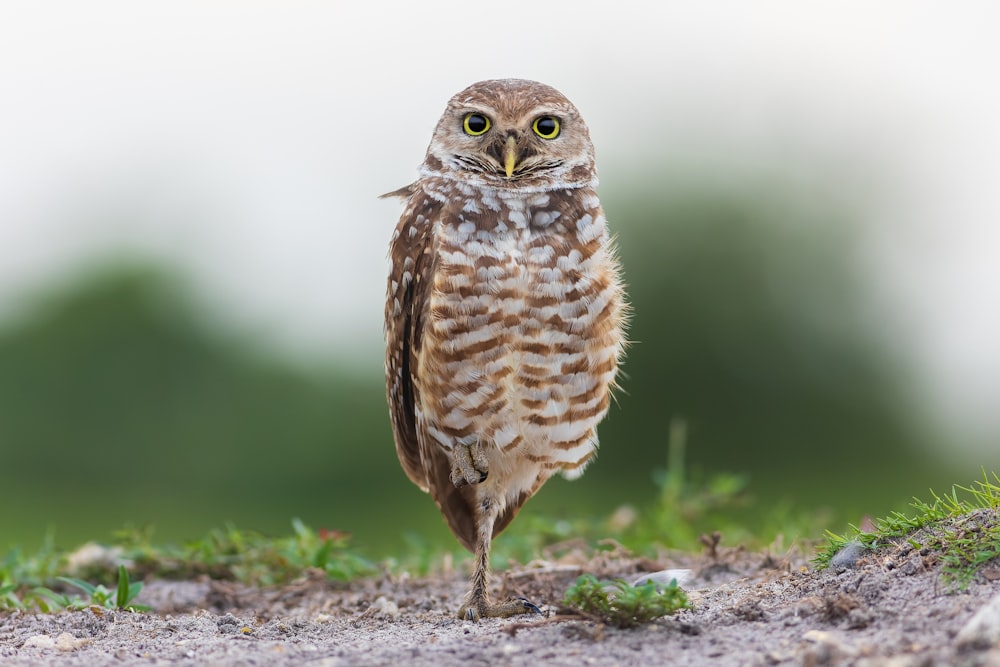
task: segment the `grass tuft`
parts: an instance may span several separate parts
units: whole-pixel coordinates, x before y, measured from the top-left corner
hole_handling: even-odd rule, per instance
[[[179,546],[153,544],[150,530],[125,529],[116,535],[116,546],[121,549],[121,557],[132,561],[139,572],[172,579],[186,579],[205,574],[216,579],[234,580],[255,585],[275,585],[289,582],[311,569],[321,570],[331,579],[345,581],[372,574],[376,571],[375,566],[349,547],[349,534],[321,529],[316,531],[297,518],[292,520],[293,534],[282,537],[269,537],[255,531],[240,529],[231,524],[212,531],[206,537]]]
[[[916,498],[909,504],[916,511],[911,516],[898,511],[874,521],[874,531],[863,531],[856,526],[850,525],[851,532],[842,535],[827,531],[827,544],[812,561],[819,568],[828,567],[834,556],[849,543],[859,543],[869,551],[905,540],[914,549],[939,553],[943,566],[942,575],[949,586],[960,590],[966,588],[973,579],[980,566],[1000,556],[1000,523],[997,519],[997,512],[1000,508],[1000,476],[983,472],[984,479],[969,486],[954,486],[949,494],[940,495],[931,490],[931,503]]]
[[[46,613],[61,610],[76,610],[89,609],[96,612],[105,609],[116,609],[136,612],[141,611],[148,611],[150,607],[132,602],[142,590],[143,583],[131,581],[125,566],[121,565],[118,570],[117,584],[113,591],[100,584],[95,585],[77,578],[59,576],[56,580],[83,592],[85,597],[58,592],[44,586],[36,586],[27,591],[20,597],[15,596],[16,584],[4,585],[7,595],[5,600],[0,600],[0,607],[5,606],[22,609],[32,606]]]
[[[634,627],[690,607],[687,596],[674,579],[663,589],[654,582],[634,586],[620,579],[611,582],[601,581],[590,575],[583,575],[567,591],[562,603],[570,612],[593,618],[612,626],[622,628]]]
[[[39,553],[29,557],[16,548],[10,551],[0,563],[0,609],[19,609],[36,608],[44,612],[89,607],[143,610],[133,602],[143,583],[129,579],[129,571],[139,578],[150,576],[175,579],[189,579],[203,574],[218,579],[235,580],[254,585],[275,585],[289,582],[310,570],[321,570],[332,580],[346,581],[376,573],[376,566],[349,547],[349,535],[335,531],[315,530],[294,518],[291,536],[272,538],[253,531],[242,530],[231,525],[210,532],[206,537],[180,546],[153,544],[151,529],[127,528],[116,533],[111,546],[87,545],[72,553],[59,552],[49,536]],[[63,592],[66,587],[81,590],[86,598]]]

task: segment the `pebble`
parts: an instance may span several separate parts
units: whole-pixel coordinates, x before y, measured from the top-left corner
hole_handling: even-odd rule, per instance
[[[1000,645],[1000,594],[998,594],[977,611],[961,629],[956,637],[956,642],[959,650],[978,649],[984,649]]]
[[[829,632],[816,630],[810,630],[803,634],[804,646],[802,646],[799,655],[799,663],[805,667],[814,667],[818,665],[838,664],[858,655],[858,650]]]
[[[61,651],[67,652],[75,650],[88,643],[88,639],[78,639],[72,634],[67,632],[63,632],[53,639],[50,635],[42,634],[32,636],[25,640],[21,648],[57,649]]]
[[[650,582],[655,583],[659,586],[669,586],[672,580],[676,580],[679,587],[683,587],[689,583],[693,578],[693,571],[690,569],[668,569],[650,573],[645,573],[631,582],[631,586],[639,586]]]
[[[54,648],[55,642],[51,636],[43,634],[34,635],[26,639],[21,648],[38,648],[47,649]]]
[[[383,596],[379,596],[364,614],[366,615],[372,615],[378,618],[389,619],[397,619],[400,615],[400,611],[397,604]]]
[[[856,540],[852,540],[844,545],[834,556],[829,563],[829,567],[835,571],[847,569],[854,569],[857,565],[858,560],[865,554],[867,550],[862,543]]]

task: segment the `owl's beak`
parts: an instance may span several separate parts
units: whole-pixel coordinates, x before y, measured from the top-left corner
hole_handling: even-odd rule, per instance
[[[508,178],[512,177],[517,161],[517,157],[516,138],[512,135],[507,137],[503,152],[504,158],[504,166],[506,174]]]

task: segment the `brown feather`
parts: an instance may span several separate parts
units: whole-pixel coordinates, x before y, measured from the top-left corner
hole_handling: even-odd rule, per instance
[[[427,475],[420,449],[416,420],[417,388],[414,382],[414,373],[419,355],[423,328],[423,317],[427,299],[428,246],[431,242],[430,225],[419,225],[415,215],[403,215],[397,228],[396,235],[390,249],[391,269],[385,316],[387,347],[386,372],[388,401],[397,454],[401,464],[408,477],[424,491],[428,491]],[[395,311],[397,299],[399,303],[399,312]],[[391,288],[394,283],[397,287],[394,292]],[[407,272],[412,277],[405,279]]]
[[[430,463],[427,467],[429,492],[443,515],[449,528],[463,547],[474,552],[477,532],[477,519],[475,511],[475,487],[468,485],[457,487],[453,484],[450,478],[451,464],[445,452],[439,448],[433,447],[424,452],[429,456]]]
[[[396,197],[404,199],[408,199],[417,189],[417,183],[412,183],[396,190],[381,195],[377,198],[384,199]]]

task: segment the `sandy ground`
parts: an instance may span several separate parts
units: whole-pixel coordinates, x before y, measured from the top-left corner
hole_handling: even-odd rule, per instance
[[[337,586],[317,574],[281,588],[261,589],[220,581],[171,582],[149,581],[138,601],[153,606],[153,613],[96,610],[52,614],[0,613],[0,665],[330,665],[423,665],[472,667],[478,665],[891,665],[895,667],[942,665],[1000,665],[1000,562],[987,562],[965,592],[950,591],[942,582],[937,554],[903,544],[845,559],[840,567],[815,572],[802,557],[721,548],[714,554],[665,556],[655,561],[630,558],[621,552],[584,553],[572,549],[560,559],[514,567],[496,576],[496,595],[522,594],[541,604],[548,615],[473,623],[453,618],[466,586],[463,571],[424,579],[388,576]],[[582,571],[604,578],[633,575],[669,567],[692,568],[693,579],[686,584],[695,607],[630,631],[615,629],[590,620],[569,620],[552,606]]]

